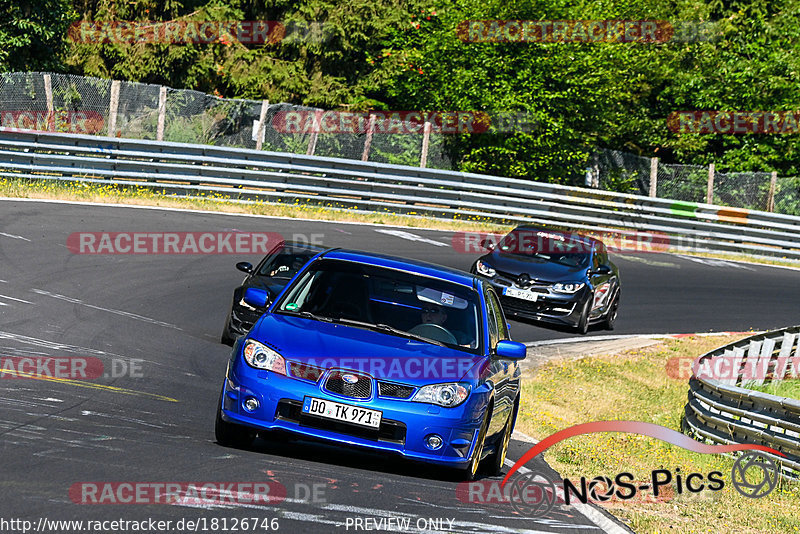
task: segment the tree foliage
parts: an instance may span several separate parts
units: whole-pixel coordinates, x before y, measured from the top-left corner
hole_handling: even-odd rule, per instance
[[[528,113],[535,118],[535,130],[448,137],[447,150],[463,170],[574,184],[581,182],[592,152],[600,146],[660,158],[666,162],[705,164],[714,161],[721,172],[736,170],[778,171],[783,175],[800,175],[797,135],[721,135],[679,134],[669,130],[666,119],[672,112],[688,110],[762,111],[796,110],[799,91],[800,0],[679,0],[671,3],[654,0],[521,0],[512,4],[501,0],[352,0],[348,2],[325,0],[71,0],[39,0],[35,8],[30,4],[0,0],[0,70],[50,69],[193,89],[229,97],[242,97],[349,110],[511,111]],[[676,27],[703,28],[699,35],[683,34],[663,43],[465,43],[455,33],[461,21],[479,19],[556,20],[668,20]],[[211,44],[73,42],[63,39],[68,23],[75,21],[272,20],[294,29],[321,22],[320,30],[265,44],[245,44],[227,39]]]

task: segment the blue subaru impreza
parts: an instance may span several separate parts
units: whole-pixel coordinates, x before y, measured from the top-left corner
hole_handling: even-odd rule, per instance
[[[525,345],[512,341],[496,292],[484,278],[436,265],[377,254],[331,249],[316,255],[270,304],[266,291],[250,287],[243,298],[251,307],[268,308],[247,335],[236,340],[222,389],[215,426],[216,440],[224,446],[247,447],[258,434],[267,440],[279,432],[371,449],[462,470],[467,479],[474,478],[481,462],[491,474],[500,474],[518,411],[520,396],[520,371],[518,361],[525,357]]]

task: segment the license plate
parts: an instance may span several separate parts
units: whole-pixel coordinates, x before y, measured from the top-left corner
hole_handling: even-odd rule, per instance
[[[311,397],[305,397],[302,411],[307,414],[373,428],[379,428],[382,416],[382,411],[369,409]]]
[[[536,302],[538,298],[538,294],[530,291],[524,290],[509,287],[505,287],[503,293],[504,295],[529,301]]]

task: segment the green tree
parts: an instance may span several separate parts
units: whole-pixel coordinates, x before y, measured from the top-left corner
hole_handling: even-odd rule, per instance
[[[59,71],[64,69],[61,59],[64,45],[63,37],[69,25],[78,16],[71,7],[69,0],[0,0],[0,71]]]

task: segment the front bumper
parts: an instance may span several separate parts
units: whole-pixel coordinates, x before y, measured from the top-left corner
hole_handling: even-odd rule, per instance
[[[503,295],[503,290],[506,286],[492,284],[499,296],[504,313],[509,317],[519,317],[538,320],[550,323],[571,326],[578,326],[584,300],[584,289],[574,294],[560,294],[544,290],[538,293],[537,301],[533,302]]]
[[[296,435],[398,455],[409,459],[453,467],[465,467],[475,445],[479,427],[483,419],[488,393],[472,392],[469,399],[457,408],[445,408],[406,400],[375,397],[365,401],[330,394],[322,386],[324,378],[317,383],[307,380],[293,378],[270,372],[248,368],[241,373],[230,372],[223,387],[221,411],[223,420],[257,429],[285,431]],[[302,403],[305,395],[382,411],[381,429],[373,429],[302,414]],[[437,450],[429,450],[423,440],[430,434],[437,434],[443,438],[444,444]],[[250,413],[242,404],[250,397],[257,399],[260,407]]]

